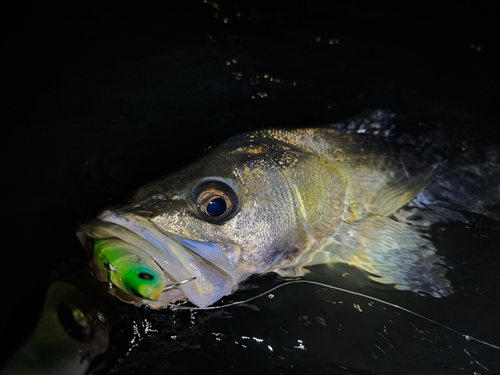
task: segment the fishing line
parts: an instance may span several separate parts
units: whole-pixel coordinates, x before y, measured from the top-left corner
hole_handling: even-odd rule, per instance
[[[332,289],[354,295],[373,300],[382,304],[387,305],[406,312],[453,332],[461,336],[468,341],[474,341],[498,350],[500,350],[500,346],[495,345],[463,333],[436,321],[414,312],[398,305],[373,297],[357,292],[352,291],[338,287],[318,282],[306,280],[297,280],[286,282],[270,289],[265,292],[242,301],[238,301],[223,305],[218,306],[200,307],[182,307],[175,305],[169,307],[173,310],[214,310],[246,303],[253,300],[264,296],[273,291],[285,286],[297,283],[304,283],[316,285]]]

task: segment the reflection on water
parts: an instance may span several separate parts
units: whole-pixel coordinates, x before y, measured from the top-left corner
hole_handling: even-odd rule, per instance
[[[109,349],[109,328],[97,298],[93,297],[99,290],[93,277],[84,269],[68,265],[59,268],[54,274],[54,280],[49,287],[40,319],[36,328],[30,339],[22,346],[4,370],[4,374],[86,374],[98,357]]]

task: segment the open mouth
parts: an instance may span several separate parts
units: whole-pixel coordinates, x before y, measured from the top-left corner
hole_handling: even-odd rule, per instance
[[[159,308],[179,300],[187,300],[200,307],[208,306],[232,291],[235,284],[233,277],[234,266],[224,252],[233,245],[200,242],[177,237],[159,230],[145,218],[131,214],[122,215],[105,210],[95,219],[81,226],[76,234],[85,248],[96,256],[106,253],[107,257],[96,259],[97,264],[104,264],[100,269],[100,278],[111,282],[127,293],[132,298],[120,298],[136,304],[138,299],[131,296],[141,298],[140,303]],[[156,274],[158,278],[165,278],[160,291],[148,293],[147,284],[154,281]],[[139,280],[132,284],[119,274],[125,268],[132,269]],[[127,262],[117,266],[118,261],[125,258],[122,253],[113,255],[118,251],[127,251]],[[163,275],[157,275],[156,269]]]

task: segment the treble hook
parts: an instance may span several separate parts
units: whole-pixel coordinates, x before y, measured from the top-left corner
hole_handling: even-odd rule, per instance
[[[187,279],[174,284],[172,284],[168,286],[163,289],[163,292],[171,290],[183,284],[185,284],[192,281],[196,279],[198,277],[193,277],[188,279]]]
[[[116,267],[109,263],[106,263],[105,266],[107,270],[108,286],[108,292],[114,291],[113,290],[111,279],[111,272],[117,272],[120,270],[116,268]]]

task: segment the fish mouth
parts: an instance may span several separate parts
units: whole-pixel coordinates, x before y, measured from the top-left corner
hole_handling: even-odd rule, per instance
[[[145,304],[153,308],[163,308],[178,300],[187,300],[199,307],[209,306],[224,296],[232,292],[237,285],[233,276],[234,265],[226,255],[228,251],[234,251],[233,247],[239,247],[239,245],[201,242],[178,237],[161,231],[145,218],[137,215],[128,213],[124,214],[105,210],[98,217],[87,223],[80,226],[77,230],[77,237],[89,253],[93,254],[94,241],[98,239],[118,239],[137,248],[143,255],[156,263],[163,271],[167,282],[167,286],[157,301],[143,300],[125,293],[117,293],[117,297],[127,302],[138,304]],[[106,276],[95,267],[93,268],[101,279],[107,280]]]

